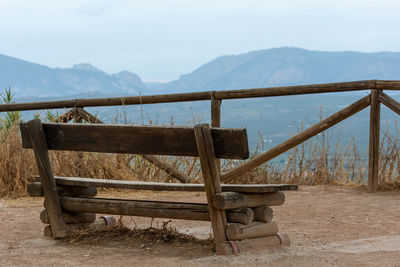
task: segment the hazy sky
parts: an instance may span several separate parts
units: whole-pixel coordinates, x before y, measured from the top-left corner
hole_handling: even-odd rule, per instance
[[[146,81],[165,81],[175,79],[181,74],[187,73],[220,55],[245,53],[249,51],[284,46],[293,46],[316,50],[353,50],[369,52],[376,51],[400,51],[400,1],[396,0],[337,0],[333,1],[313,0],[195,0],[153,0],[133,1],[111,0],[48,0],[0,0],[0,53],[52,67],[69,67],[80,62],[88,62],[109,73],[113,73],[125,70],[137,73]]]

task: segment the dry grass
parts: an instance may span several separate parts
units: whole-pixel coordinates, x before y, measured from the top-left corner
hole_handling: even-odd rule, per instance
[[[175,228],[169,226],[169,221],[165,221],[161,227],[154,227],[140,228],[136,227],[132,229],[125,227],[121,224],[115,227],[107,228],[100,230],[87,230],[77,231],[72,235],[63,240],[65,242],[76,245],[91,245],[95,244],[99,245],[117,242],[122,242],[131,246],[142,248],[148,248],[157,244],[167,244],[178,245],[185,244],[185,246],[201,246],[207,249],[213,248],[214,244],[212,237],[202,240],[189,235],[178,232]]]
[[[8,133],[4,130],[0,132],[0,196],[16,197],[25,196],[28,183],[33,182],[33,175],[37,173],[35,161],[32,151],[22,149],[21,144],[21,140],[18,127],[15,124]]]
[[[366,180],[368,161],[366,152],[360,153],[354,141],[343,147],[340,140],[332,142],[332,132],[328,131],[315,138],[298,146],[289,152],[286,167],[280,168],[265,164],[241,177],[234,183],[291,183],[312,185],[325,184],[340,184],[362,186],[366,185]],[[70,152],[50,151],[54,174],[62,176],[70,176],[93,177],[107,179],[153,181],[167,182],[175,180],[166,173],[145,160],[141,156],[120,154]],[[8,197],[13,198],[26,196],[26,185],[33,181],[37,171],[33,151],[21,149],[21,140],[18,127],[14,125],[7,131],[0,131],[0,197]],[[400,132],[397,127],[394,132],[387,129],[382,133],[382,141],[380,149],[381,156],[380,161],[380,188],[385,190],[398,189],[400,185]],[[191,177],[193,182],[201,182],[201,173],[198,159],[187,157],[163,157],[168,162]],[[222,172],[237,166],[242,163],[237,161],[222,161]]]
[[[335,132],[327,130],[315,138],[298,146],[290,151],[287,164],[282,173],[282,182],[312,185],[327,184],[350,185],[364,186],[367,184],[368,166],[368,151],[360,153],[353,137],[344,147],[340,137],[336,142],[332,142],[334,133]],[[400,140],[399,131],[397,127],[393,132],[386,128],[381,134],[380,158],[379,173],[379,183],[380,189],[391,190],[399,188],[400,180],[400,174],[399,170],[400,164],[399,144]]]
[[[66,151],[50,151],[50,155],[54,174],[61,176],[90,177],[104,179],[129,180],[133,180],[167,182],[173,179],[166,173],[145,160],[139,155],[99,153],[68,152]],[[28,184],[34,181],[34,177],[38,174],[36,167],[35,159],[32,150],[22,149],[21,139],[17,125],[14,125],[7,134],[1,131],[0,142],[0,196],[13,198],[17,197],[26,196],[26,189]],[[174,166],[184,171],[196,181],[200,178],[200,172],[198,159],[178,157],[163,157],[167,160]]]

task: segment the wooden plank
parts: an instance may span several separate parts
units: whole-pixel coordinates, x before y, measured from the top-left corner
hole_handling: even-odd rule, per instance
[[[42,126],[46,136],[47,145],[50,150],[65,150],[95,152],[145,154],[162,155],[187,156],[198,156],[194,131],[192,127],[171,127],[115,125],[93,124],[71,124],[47,123]],[[216,157],[220,158],[235,159],[245,159],[249,157],[246,129],[229,129],[213,128],[211,131],[215,147]],[[32,148],[27,133],[27,123],[21,123],[20,126],[23,143],[23,148]]]
[[[70,212],[85,212],[89,213],[112,214],[119,215],[138,216],[160,218],[182,219],[189,220],[209,221],[209,216],[208,209],[206,204],[188,203],[170,202],[135,200],[114,199],[94,198],[82,198],[60,197],[63,210]]]
[[[215,195],[222,192],[221,191],[219,176],[219,171],[215,156],[214,149],[213,140],[210,129],[208,124],[201,124],[195,126],[194,130],[196,138],[197,147],[201,165],[202,173],[205,189],[210,217],[214,235],[214,240],[217,254],[225,254],[226,252],[225,246],[220,245],[226,241],[225,229],[227,224],[227,219],[225,211],[216,209],[212,202]]]
[[[48,211],[49,218],[52,229],[53,237],[56,238],[61,238],[66,236],[66,228],[65,224],[55,181],[46,143],[45,135],[40,120],[32,120],[26,124],[27,135],[26,138],[29,139],[33,147],[36,161],[45,198],[45,205]]]
[[[67,185],[63,185],[61,186],[57,186],[59,196],[63,196],[80,197],[93,197],[97,195],[97,187],[89,186],[90,187],[82,186],[77,186],[71,185],[73,186]]]
[[[60,197],[61,204],[64,212],[81,213],[91,213],[108,214],[134,216],[138,216],[160,218],[180,219],[189,220],[210,221],[209,211],[207,204],[199,203],[166,202],[160,201],[134,200],[116,199],[94,198],[61,197]],[[241,213],[238,211],[233,209],[230,222],[234,223],[245,220],[242,218],[238,218],[237,213]],[[230,211],[228,211],[228,216],[229,218]]]
[[[55,178],[57,185],[64,185],[87,186],[109,188],[129,189],[138,190],[161,191],[205,192],[204,184],[192,184],[148,182],[134,181],[112,180],[90,178],[74,177],[65,177],[55,176]],[[255,193],[264,193],[282,191],[290,191],[299,189],[297,185],[289,184],[221,184],[221,188],[222,192],[232,192]]]
[[[231,192],[224,192],[222,193],[218,193],[214,196],[213,201],[213,205],[218,209],[226,210],[233,209],[244,208],[248,207],[251,208],[261,206],[277,206],[282,205],[285,201],[285,195],[281,192],[270,193],[258,194],[250,194]]]
[[[368,192],[372,193],[377,191],[378,187],[379,163],[379,143],[380,133],[379,135],[380,127],[380,103],[379,98],[380,90],[372,90],[371,95],[370,121],[369,151],[368,174]]]
[[[393,111],[400,115],[400,103],[386,94],[382,92],[380,92],[379,95],[379,100],[389,108]]]
[[[400,86],[398,81],[389,83],[383,81],[369,80],[365,81],[361,81],[323,84],[303,85],[275,87],[249,89],[199,92],[171,94],[124,97],[106,98],[78,99],[40,102],[20,103],[6,104],[0,105],[0,112],[11,111],[36,110],[45,109],[52,109],[82,107],[105,106],[136,105],[193,101],[211,100],[212,98],[219,99],[227,99],[246,98],[279,96],[304,94],[325,93],[351,91],[375,89],[375,84],[382,84],[380,89],[395,90],[400,90]]]
[[[342,110],[337,112],[325,119],[315,124],[309,128],[302,132],[292,137],[280,144],[265,152],[264,152],[248,161],[242,165],[228,172],[221,175],[221,181],[230,181],[239,176],[274,158],[323,131],[353,115],[362,110],[370,105],[370,97],[369,95],[355,102]]]
[[[258,222],[254,222],[249,225],[243,225],[236,223],[228,225],[226,231],[227,236],[229,240],[239,240],[257,238],[276,235],[278,232],[278,228],[277,224],[273,221],[268,223]]]

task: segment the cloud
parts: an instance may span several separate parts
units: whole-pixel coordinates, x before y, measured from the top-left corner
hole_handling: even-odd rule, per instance
[[[77,13],[84,15],[91,16],[99,17],[105,15],[106,12],[112,9],[113,5],[111,1],[88,1],[84,3],[74,9]]]

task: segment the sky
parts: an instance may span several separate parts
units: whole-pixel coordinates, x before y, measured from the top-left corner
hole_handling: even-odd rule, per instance
[[[108,73],[114,73],[125,70],[138,74],[144,81],[164,82],[176,79],[181,75],[188,73],[219,56],[245,53],[251,51],[285,46],[327,51],[349,50],[367,52],[390,51],[400,51],[400,0],[338,0],[332,1],[310,0],[203,0],[199,1],[179,0],[147,0],[143,1],[101,0],[34,0],[0,0],[0,53],[47,66],[67,68],[78,63],[89,63]]]

